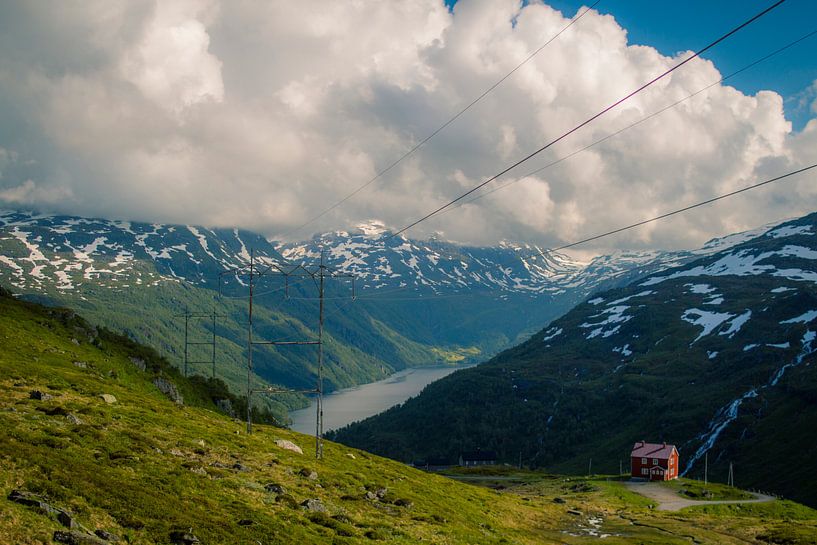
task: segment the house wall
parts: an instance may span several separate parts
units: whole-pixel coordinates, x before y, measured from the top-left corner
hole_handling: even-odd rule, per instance
[[[651,468],[657,466],[662,467],[665,471],[664,476],[664,480],[670,480],[678,477],[679,467],[679,457],[677,452],[673,452],[669,459],[646,458],[646,463],[642,457],[631,457],[631,473],[632,477],[654,480],[649,471]]]

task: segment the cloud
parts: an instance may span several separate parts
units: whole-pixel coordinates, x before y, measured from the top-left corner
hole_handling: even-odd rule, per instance
[[[0,201],[68,213],[139,220],[245,227],[276,236],[289,231],[372,178],[472,100],[568,23],[566,16],[545,4],[484,0],[457,3],[453,13],[436,0],[337,2],[270,2],[189,0],[148,4],[109,1],[72,4],[52,9],[30,2],[8,7],[0,31],[0,147],[18,156],[14,164],[0,165]],[[735,189],[805,162],[815,145],[815,121],[796,134],[785,119],[780,95],[766,90],[750,97],[729,86],[715,86],[665,113],[553,167],[530,173],[718,80],[722,76],[712,61],[696,60],[497,182],[521,181],[425,223],[409,234],[422,237],[438,231],[461,242],[490,243],[505,239],[557,245]],[[311,231],[342,228],[377,216],[393,227],[403,226],[546,143],[688,55],[664,56],[651,47],[628,45],[626,32],[613,17],[592,11],[504,83],[417,152],[360,193],[293,237],[307,237]],[[789,184],[785,196],[771,188],[606,241],[594,247],[691,247],[713,236],[817,209],[814,175]]]
[[[31,180],[27,180],[18,186],[5,189],[0,189],[0,201],[12,204],[23,205],[51,205],[59,203],[71,197],[71,192],[69,188],[59,187],[53,187],[47,188],[39,187]]]

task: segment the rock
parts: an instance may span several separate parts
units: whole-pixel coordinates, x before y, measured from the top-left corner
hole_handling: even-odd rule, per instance
[[[215,404],[218,410],[227,415],[235,419],[236,414],[231,402],[229,399],[216,399]]]
[[[75,366],[82,369],[86,369],[88,366],[87,362],[81,361],[74,361],[73,364]]]
[[[29,396],[30,398],[31,399],[44,401],[52,399],[53,396],[38,390],[33,390],[35,391],[31,391]]]
[[[249,519],[240,519],[237,524],[240,526],[249,526],[254,524],[254,521]]]
[[[276,483],[269,483],[264,486],[265,490],[270,493],[281,494],[286,494],[286,489],[283,485]]]
[[[55,514],[59,511],[45,502],[42,497],[27,491],[15,489],[11,491],[7,497],[7,499],[13,502],[21,504],[26,506],[39,508],[47,514]]]
[[[232,469],[242,472],[250,471],[250,468],[238,462],[237,462],[232,465]]]
[[[78,346],[80,345],[80,341],[77,339],[72,337],[71,342],[74,344]]]
[[[185,456],[183,452],[182,452],[177,449],[172,449],[169,451],[171,455],[179,457],[183,457]]]
[[[386,487],[380,487],[375,490],[375,495],[376,495],[378,499],[383,499],[386,495],[388,491]]]
[[[282,439],[275,440],[275,444],[279,447],[283,449],[295,452],[299,454],[303,454],[302,449],[297,445],[291,441]]]
[[[110,542],[120,542],[121,538],[120,536],[107,531],[102,529],[98,529],[94,532],[97,537]]]
[[[320,499],[314,498],[312,499],[308,499],[303,501],[300,505],[306,510],[314,512],[326,512],[327,509]]]
[[[373,501],[377,499],[377,497],[373,492],[369,491],[367,491],[364,496],[366,498],[365,499]]]
[[[413,506],[413,502],[410,500],[403,498],[399,498],[393,502],[394,505],[407,508],[407,509],[411,509]]]
[[[187,530],[177,530],[170,533],[170,541],[176,545],[192,545],[200,543],[200,541],[192,532],[192,527]]]
[[[571,509],[567,511],[567,513],[576,516],[580,516],[583,514],[579,511],[574,509]]]
[[[129,360],[131,363],[142,371],[146,371],[146,364],[144,360],[140,358],[131,356]]]
[[[76,529],[80,527],[78,523],[74,517],[65,511],[60,510],[60,511],[57,515],[57,521],[65,527],[71,529]]]
[[[108,394],[101,394],[100,397],[105,403],[112,404],[117,402],[117,400],[114,395]]]
[[[313,470],[311,470],[307,468],[303,468],[297,473],[301,476],[306,478],[310,480],[317,480],[318,478],[318,473]]]
[[[157,377],[153,379],[153,384],[167,397],[176,404],[180,405],[184,405],[183,396],[178,391],[175,385],[170,381],[162,377]]]
[[[69,413],[64,408],[60,406],[56,406],[45,410],[44,412],[48,415],[51,416],[65,416]]]
[[[356,459],[355,455],[352,453],[346,453],[346,456],[352,459]]]
[[[107,545],[108,541],[102,539],[96,536],[75,530],[68,531],[55,531],[53,535],[53,541],[60,543],[64,543],[70,545]]]
[[[195,467],[190,469],[190,471],[194,473],[199,475],[206,476],[208,475],[206,470],[202,467]]]
[[[551,500],[555,503],[560,504],[565,504],[566,502],[566,500],[560,497],[556,497]]]

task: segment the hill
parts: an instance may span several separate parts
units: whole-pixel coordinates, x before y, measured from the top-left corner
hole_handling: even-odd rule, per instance
[[[710,477],[725,483],[730,462],[734,465],[736,482],[746,486],[767,489],[817,506],[817,493],[810,483],[816,466],[810,454],[817,448],[817,367],[814,363],[817,310],[817,214],[781,225],[737,245],[683,265],[644,277],[625,287],[596,294],[522,344],[477,367],[455,373],[427,387],[421,395],[375,417],[336,432],[337,441],[406,461],[431,457],[455,459],[460,451],[480,448],[498,451],[502,459],[557,471],[583,471],[592,459],[597,471],[614,472],[628,460],[629,447],[640,438],[678,444],[684,475],[703,477],[704,458],[708,456]]]
[[[117,542],[138,544],[161,543],[409,543],[587,543],[604,534],[608,543],[741,543],[757,539],[769,543],[813,543],[817,532],[817,512],[785,500],[751,506],[696,507],[676,513],[655,512],[647,499],[629,492],[621,483],[604,477],[568,478],[542,474],[498,475],[506,491],[493,490],[422,472],[389,460],[327,441],[324,460],[315,461],[313,438],[278,428],[259,425],[253,435],[245,435],[243,424],[215,411],[210,391],[198,380],[185,379],[148,349],[92,326],[68,310],[48,308],[0,295],[0,456],[0,542],[24,545],[60,542],[100,545]],[[160,391],[156,378],[165,378],[183,398]],[[287,441],[303,449],[303,455],[288,449]]]

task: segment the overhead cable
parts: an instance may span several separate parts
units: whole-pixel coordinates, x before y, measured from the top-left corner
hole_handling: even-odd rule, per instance
[[[369,180],[338,201],[295,228],[284,233],[280,238],[285,238],[311,224],[347,201],[372,184],[418,150],[430,140],[464,114],[529,61],[578,21],[589,11],[602,1],[596,0],[592,5],[586,8],[546,42],[529,55],[509,72],[479,95],[453,116],[397,159],[378,172]]]
[[[464,193],[390,235],[388,238],[397,236],[423,222],[475,192],[513,169],[529,160],[605,114],[686,64],[741,30],[782,4],[785,0],[779,0],[763,10],[683,60],[606,107],[600,111],[548,143],[487,179]]]

